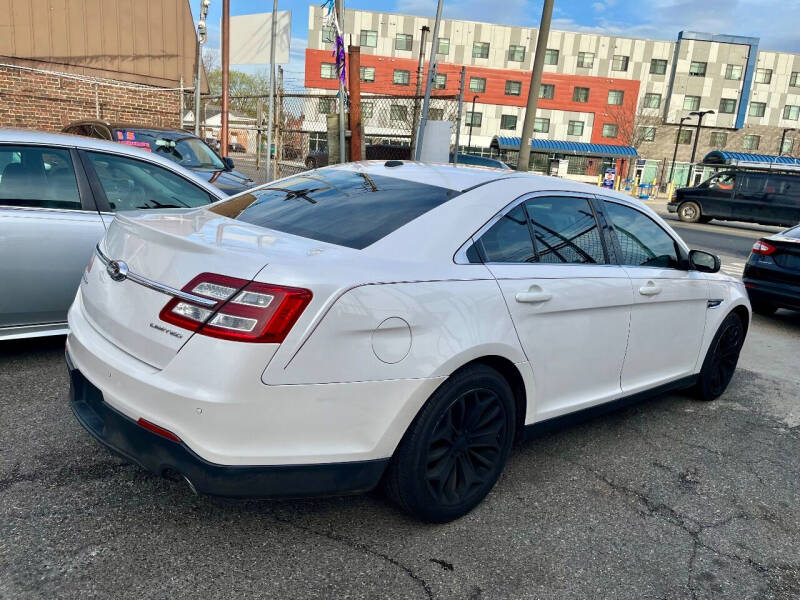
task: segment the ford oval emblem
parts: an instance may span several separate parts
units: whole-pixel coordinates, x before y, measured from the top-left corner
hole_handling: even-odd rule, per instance
[[[114,261],[109,262],[106,267],[106,270],[111,279],[115,281],[120,282],[126,279],[128,275],[128,267],[126,263],[122,261]]]

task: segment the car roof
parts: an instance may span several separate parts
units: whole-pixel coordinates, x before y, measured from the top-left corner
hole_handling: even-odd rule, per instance
[[[0,128],[0,144],[11,144],[44,145],[56,147],[66,147],[107,152],[119,155],[128,156],[160,165],[170,170],[178,172],[186,178],[190,179],[218,198],[228,197],[225,194],[194,173],[175,162],[151,152],[144,151],[136,147],[111,141],[71,134],[55,133],[34,130],[7,128]]]

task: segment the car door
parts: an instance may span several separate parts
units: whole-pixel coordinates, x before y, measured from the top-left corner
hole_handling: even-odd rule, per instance
[[[16,327],[52,329],[52,324],[65,324],[67,311],[74,297],[84,269],[98,240],[103,236],[104,228],[75,152],[69,148],[5,144],[0,147],[0,277],[3,292],[0,296],[0,328]]]
[[[730,219],[751,222],[760,222],[765,213],[765,194],[766,174],[753,172],[738,172]]]
[[[702,187],[692,188],[686,198],[697,201],[700,206],[702,215],[706,217],[725,219],[730,218],[735,184],[736,180],[734,172],[725,172],[717,174],[711,178]]]
[[[608,221],[613,225],[614,241],[619,262],[630,277],[633,288],[633,304],[631,308],[629,340],[621,379],[622,392],[627,395],[691,375],[695,370],[706,323],[706,314],[709,309],[709,286],[703,274],[688,269],[688,261],[684,250],[667,231],[645,212],[611,199],[604,199],[603,210]]]
[[[537,419],[541,420],[614,399],[620,396],[620,377],[627,341],[632,291],[628,276],[621,267],[610,264],[604,231],[598,225],[591,198],[586,195],[554,192],[533,194],[514,203],[483,232],[476,245],[482,260],[496,277],[534,375],[536,386],[534,410]]]

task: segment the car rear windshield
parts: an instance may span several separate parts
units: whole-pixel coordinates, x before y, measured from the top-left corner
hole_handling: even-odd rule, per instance
[[[189,169],[204,170],[223,170],[225,165],[216,153],[200,138],[189,136],[182,132],[167,132],[156,130],[130,129],[114,129],[113,134],[115,141],[161,155]]]
[[[274,230],[356,249],[363,249],[428,211],[455,197],[459,192],[446,188],[394,178],[337,168],[329,168],[291,177],[272,186],[258,189],[217,204],[209,209],[221,215]]]

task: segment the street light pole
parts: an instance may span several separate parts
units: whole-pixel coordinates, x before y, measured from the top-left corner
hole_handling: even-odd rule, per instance
[[[198,44],[197,45],[197,65],[194,94],[194,131],[198,138],[201,134],[200,125],[201,86],[202,76],[202,48],[207,39],[206,15],[210,4],[210,0],[201,0],[200,5],[200,12],[197,27]]]
[[[682,129],[684,122],[691,118],[687,116],[685,117],[681,117],[677,134],[676,139],[672,160],[669,178],[668,177],[668,182],[672,182],[674,173],[675,165],[677,154],[678,146]]]
[[[691,156],[690,163],[694,164],[698,142],[700,134],[701,125],[703,117],[707,114],[715,114],[715,110],[706,110],[704,111],[694,111],[690,112],[690,116],[691,115],[697,116],[698,120],[696,126],[696,133],[693,145],[693,148]]]
[[[474,95],[472,102],[472,108],[470,122],[470,129],[468,138],[467,153],[470,153],[472,133],[474,124],[475,106],[476,99],[480,96]]]

